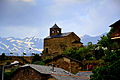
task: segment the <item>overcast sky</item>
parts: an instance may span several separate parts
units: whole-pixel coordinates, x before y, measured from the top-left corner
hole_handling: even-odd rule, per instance
[[[120,19],[120,0],[0,0],[0,37],[14,37],[21,38],[35,36],[42,38],[43,38],[49,35],[49,28],[53,26],[56,22],[61,29],[62,27],[62,32],[74,32],[79,36],[85,35],[86,34],[94,36],[99,35],[101,34],[109,31],[109,25]]]

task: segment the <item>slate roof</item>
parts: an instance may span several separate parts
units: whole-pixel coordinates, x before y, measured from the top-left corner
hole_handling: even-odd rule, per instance
[[[59,28],[56,23],[53,27],[50,28]]]
[[[114,23],[111,25],[109,26],[111,27],[115,27],[120,26],[120,20],[118,20],[118,21]]]
[[[81,71],[76,74],[77,76],[90,77],[90,75],[94,74],[91,72],[93,71]]]
[[[63,37],[70,35],[70,34],[74,32],[69,32],[67,33],[62,33],[59,35],[49,36],[44,39],[56,38]]]
[[[84,79],[69,72],[65,70],[60,68],[55,68],[54,66],[54,71],[53,71],[51,66],[47,66],[37,65],[31,64],[27,64],[21,67],[30,67],[35,70],[43,74],[47,74],[50,75],[58,80],[87,80],[85,79]]]

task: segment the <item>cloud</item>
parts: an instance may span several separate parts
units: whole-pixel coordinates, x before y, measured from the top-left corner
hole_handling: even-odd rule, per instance
[[[22,0],[20,1],[28,2],[32,2],[34,0]]]
[[[119,7],[120,5],[117,5],[117,0],[116,1],[112,0],[105,0],[97,1],[93,3],[89,0],[90,1],[88,5],[88,2],[86,6],[86,4],[80,4],[82,5],[77,4],[77,5],[75,4],[75,7],[73,6],[71,7],[70,6],[68,7],[64,7],[67,5],[63,5],[65,6],[63,7],[56,6],[55,8],[55,4],[52,10],[51,13],[52,14],[56,16],[56,18],[60,18],[57,16],[65,16],[61,19],[63,20],[58,19],[57,23],[59,23],[59,25],[64,26],[65,33],[67,31],[71,31],[71,28],[75,27],[74,28],[72,31],[77,32],[77,34],[87,34],[95,36],[103,33],[109,31],[109,25],[115,21],[120,18],[120,7]],[[60,0],[59,2],[69,4],[69,1],[67,0],[65,2]],[[72,2],[70,3],[75,3],[73,0],[69,0]],[[59,14],[60,15],[55,15],[55,14]],[[75,0],[76,2],[78,1],[76,0]],[[81,1],[85,2],[82,0],[81,0]],[[73,7],[74,7],[73,9],[72,7]],[[68,15],[65,15],[66,14]],[[80,30],[81,29],[83,30]]]
[[[8,14],[6,20],[5,17],[2,21],[2,15],[1,18],[0,24],[10,24],[6,26],[12,25],[16,27],[9,27],[11,28],[1,30],[0,34],[3,36],[2,34],[12,36],[22,37],[29,36],[27,37],[31,36],[36,35],[36,32],[42,34],[44,38],[45,36],[43,35],[47,35],[50,25],[49,24],[53,25],[55,22],[58,23],[58,26],[63,27],[64,32],[66,32],[73,31],[79,35],[84,34],[97,35],[105,32],[108,31],[108,26],[119,18],[120,18],[120,4],[119,6],[120,0],[10,0],[8,1],[13,1],[18,4],[15,5],[13,10],[9,7],[7,8],[11,11],[8,12],[15,12],[10,14]],[[36,1],[40,2],[36,5],[38,6],[27,6],[32,2]],[[24,27],[20,28],[19,29],[19,25],[24,25]],[[40,27],[29,27],[29,25],[32,26],[42,26]],[[4,14],[9,13],[7,12],[2,11],[0,12],[4,12]],[[22,5],[23,6],[22,8],[18,5]],[[41,27],[44,25],[46,27]],[[9,20],[10,18],[10,21],[6,21]],[[28,3],[28,5],[25,4]],[[15,7],[17,6],[18,8]],[[73,28],[74,26],[74,30]],[[41,16],[38,16],[39,15]],[[11,16],[13,17],[10,17]],[[4,23],[3,22],[4,20]]]
[[[12,2],[23,2],[32,3],[36,1],[34,0],[9,0]]]
[[[80,3],[88,1],[91,1],[89,0],[54,0],[55,3],[60,4],[65,4],[76,3]]]
[[[53,4],[47,7],[47,9],[49,12],[48,11],[49,14],[54,16],[54,17],[62,15],[67,11],[70,11],[67,9],[71,9],[75,6],[78,6],[79,7],[84,4],[86,4],[90,2],[92,2],[92,0],[52,0],[53,2]],[[75,9],[74,7],[74,11],[77,11]]]
[[[34,36],[38,36],[36,37],[41,36],[37,34],[40,33],[39,28],[38,26],[38,28],[33,26],[30,27],[26,26],[28,27],[24,26],[9,26],[7,27],[2,27],[1,30],[0,34],[3,34],[2,35],[2,36],[7,37],[11,36],[10,37],[16,36],[14,37],[22,38]],[[0,35],[0,36],[1,36],[1,35]]]
[[[35,0],[15,0],[17,1],[28,2],[33,2]]]

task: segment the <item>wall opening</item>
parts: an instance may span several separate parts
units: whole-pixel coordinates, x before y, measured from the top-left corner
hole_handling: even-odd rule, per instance
[[[46,47],[45,52],[48,53],[48,48],[47,49]]]

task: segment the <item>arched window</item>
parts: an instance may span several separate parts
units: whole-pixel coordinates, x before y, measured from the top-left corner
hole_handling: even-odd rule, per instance
[[[59,33],[59,31],[56,32]]]
[[[46,47],[45,52],[48,53],[48,48],[47,49]]]
[[[54,31],[51,32],[54,33]]]

